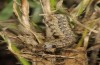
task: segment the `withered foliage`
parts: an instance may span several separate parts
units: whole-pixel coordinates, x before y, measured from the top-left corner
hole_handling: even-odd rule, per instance
[[[24,65],[23,60],[19,58],[22,57],[28,60],[33,65],[95,65],[100,64],[100,22],[100,0],[56,0],[54,4],[53,2],[55,1],[51,0],[42,0],[32,1],[39,3],[41,8],[42,8],[42,13],[38,15],[43,17],[39,23],[40,24],[36,24],[32,25],[32,24],[30,21],[31,16],[29,16],[30,10],[30,4],[28,0],[13,0],[13,12],[17,19],[12,22],[7,21],[7,23],[1,22],[0,23],[0,33],[1,37],[5,40],[0,40],[0,45],[1,45],[6,42],[7,44],[8,50],[14,54],[16,58],[20,60],[23,64]],[[64,15],[66,19],[60,18],[59,19],[59,14],[62,15]],[[7,25],[14,25],[15,27],[16,28],[12,28]],[[64,20],[68,20],[66,21],[64,23]],[[58,18],[56,17],[57,15],[58,17]],[[16,47],[17,49],[17,50],[15,49]],[[37,26],[38,28],[35,27]]]

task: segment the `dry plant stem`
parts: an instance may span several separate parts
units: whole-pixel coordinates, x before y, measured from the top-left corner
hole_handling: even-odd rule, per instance
[[[73,17],[77,17],[76,18],[81,15],[86,8],[89,4],[91,0],[82,0],[80,4],[73,10],[72,9],[72,13]]]
[[[86,53],[86,49],[85,51],[84,47],[77,47],[78,48],[74,49],[78,51],[78,53],[76,52],[77,53],[73,52],[68,52],[70,53],[66,52],[64,55],[68,56],[66,57],[71,57],[72,56],[76,58],[70,59],[66,59],[65,61],[65,65],[88,65],[88,61]]]
[[[29,20],[29,4],[27,0],[21,0],[21,4],[22,8],[21,6],[22,10],[22,20],[23,24],[27,27],[30,27]]]
[[[29,5],[27,0],[23,0],[21,1],[21,6],[23,7],[21,9],[22,10],[21,13],[23,14],[20,16],[17,10],[17,5],[16,2],[17,2],[17,0],[14,0],[14,3],[13,3],[13,10],[15,14],[18,18],[21,25],[22,29],[20,28],[19,29],[21,29],[21,31],[24,31],[24,33],[23,34],[29,34],[30,36],[35,36],[36,39],[37,39],[38,43],[40,43],[40,44],[43,43],[43,40],[41,38],[39,38],[39,36],[37,36],[37,33],[31,29],[31,27],[30,27],[30,23],[29,23]],[[39,35],[39,34],[38,35]],[[41,36],[41,35],[40,36]]]
[[[97,27],[96,27],[98,31],[97,35],[96,33],[95,36],[95,43],[97,44],[95,44],[87,50],[89,51],[93,51],[99,49],[100,49],[100,21],[99,23],[100,18],[96,19],[98,20],[94,20],[97,22],[95,22],[97,25]]]
[[[77,47],[81,46],[83,42],[84,39],[84,43],[86,49],[88,45],[88,41],[86,43],[86,40],[89,39],[90,34],[94,31],[86,29],[85,29],[82,35],[82,37],[78,43]],[[96,27],[95,25],[100,19],[99,18],[97,19],[87,21],[88,27],[92,28],[93,29],[97,28]],[[86,39],[84,38],[88,38]],[[98,31],[98,30],[97,29],[97,31]],[[89,32],[89,33],[88,34],[88,32]],[[95,32],[95,34],[96,34],[96,33]],[[98,33],[97,32],[97,34],[98,34]]]
[[[97,29],[99,32],[99,33],[96,34],[96,38],[95,39],[97,44],[99,44],[100,42],[100,22],[99,23],[100,18],[97,23],[97,25],[98,29]]]
[[[95,45],[98,45],[94,47],[94,50],[92,46],[90,49],[93,50],[91,56],[90,60],[91,59],[90,63],[91,61],[90,65],[95,65],[97,62],[97,60],[99,52],[100,46],[99,48],[100,45],[100,22],[97,22],[97,29],[99,32],[99,33],[96,34],[95,41]]]
[[[30,30],[31,30],[29,22],[29,4],[27,0],[21,0],[21,4],[22,14],[22,23],[26,29],[26,31],[27,29],[26,34],[30,34]],[[29,31],[29,32],[28,33],[28,31]]]
[[[8,44],[8,48],[12,53],[16,55],[15,57],[17,57],[22,64],[25,65],[30,65],[25,59],[21,57],[20,52],[14,44],[13,46],[13,43],[11,39],[9,38],[8,37],[5,33],[5,31],[1,32],[0,33],[0,34],[6,42]]]
[[[40,0],[43,11],[45,15],[50,14],[51,14],[50,4],[49,0]]]
[[[18,1],[14,0],[13,6],[13,10],[15,14],[18,18],[19,21],[22,25],[21,21],[22,21],[20,17],[18,12],[17,11],[17,6],[16,2]]]
[[[87,18],[91,16],[93,13],[95,5],[99,0],[91,0],[88,6],[87,5],[86,13],[84,19],[87,17]]]
[[[90,28],[90,27],[87,26],[82,24],[75,18],[71,16],[72,19],[74,23],[78,25],[87,29],[95,33],[98,33],[98,31]]]
[[[83,45],[85,46],[82,46],[86,49],[87,49],[89,40],[90,34],[91,36],[92,31],[91,31],[87,34],[88,35],[84,37],[84,41]],[[95,29],[95,28],[94,27],[94,29]]]
[[[62,9],[62,6],[63,0],[61,0],[57,3],[56,8],[58,11],[61,7]]]
[[[96,65],[97,61],[98,56],[97,58],[99,51],[98,49],[93,51],[92,52],[90,59],[91,61],[90,60],[90,65]]]
[[[72,10],[71,17],[74,23],[89,30],[95,33],[98,33],[98,31],[92,29],[87,26],[82,24],[78,21],[77,20],[77,16],[78,16],[83,13],[83,12],[89,5],[92,1],[93,0],[83,0],[73,11]]]

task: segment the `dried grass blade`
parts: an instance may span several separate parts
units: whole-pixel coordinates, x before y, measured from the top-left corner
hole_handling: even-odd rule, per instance
[[[20,53],[19,49],[14,45],[12,43],[10,39],[2,32],[0,32],[0,34],[4,40],[8,45],[8,48],[12,53],[16,55],[20,62],[24,65],[30,65],[29,61],[28,63],[27,60],[20,56],[22,55],[18,54]]]

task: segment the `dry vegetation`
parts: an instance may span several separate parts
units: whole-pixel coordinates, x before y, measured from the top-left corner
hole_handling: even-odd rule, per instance
[[[0,44],[0,50],[4,49],[8,49],[11,54],[12,54],[17,58],[21,65],[63,65],[100,65],[100,0],[58,0],[32,0],[34,1],[28,0],[13,0],[13,5],[9,5],[9,6],[13,6],[13,11],[14,13],[15,14],[11,15],[12,12],[10,10],[10,15],[8,12],[8,15],[3,18],[0,15],[1,20],[0,21]],[[52,23],[51,19],[53,20],[52,17],[54,18],[53,14],[60,14],[65,15],[68,19],[67,24],[69,21],[70,29],[72,29],[76,36],[76,38],[75,42],[72,43],[72,46],[68,47],[61,48],[55,47],[57,48],[50,48],[48,52],[44,47],[45,44],[44,43],[52,38],[52,34],[48,28],[46,22],[46,21],[50,21],[48,22]],[[3,15],[2,13],[6,11],[6,13],[8,9],[4,9],[6,10],[2,10],[2,11],[0,14]],[[60,37],[60,34],[58,34],[58,37]],[[55,24],[54,22],[55,26],[56,26],[56,22]],[[56,30],[57,27],[55,27]],[[71,37],[71,35],[68,36]],[[55,40],[54,37],[53,40]],[[71,41],[73,41],[72,38]],[[52,43],[55,44],[55,42]],[[53,21],[55,22],[55,20]],[[69,39],[68,41],[70,41]],[[67,42],[66,40],[65,42]],[[6,53],[8,53],[7,51]],[[32,6],[33,5],[35,6]],[[5,46],[2,46],[3,45]]]

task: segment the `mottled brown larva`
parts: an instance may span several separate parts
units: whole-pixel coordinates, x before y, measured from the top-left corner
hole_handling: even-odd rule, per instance
[[[47,21],[50,22],[51,24],[48,23],[45,24],[48,25],[48,26],[52,32],[51,32],[52,34],[55,33],[54,35],[56,34],[59,34],[58,36],[59,37],[53,40],[49,40],[49,41],[45,42],[45,46],[44,46],[47,49],[53,46],[53,45],[55,45],[55,47],[60,48],[60,47],[69,47],[71,45],[75,43],[76,40],[76,36],[72,30],[71,28],[68,21],[68,18],[62,14],[54,14],[54,15],[50,15],[53,16],[54,18],[51,19],[51,21]],[[60,34],[65,35],[61,37]],[[53,24],[52,26],[51,24]],[[52,23],[51,22],[52,22]]]

